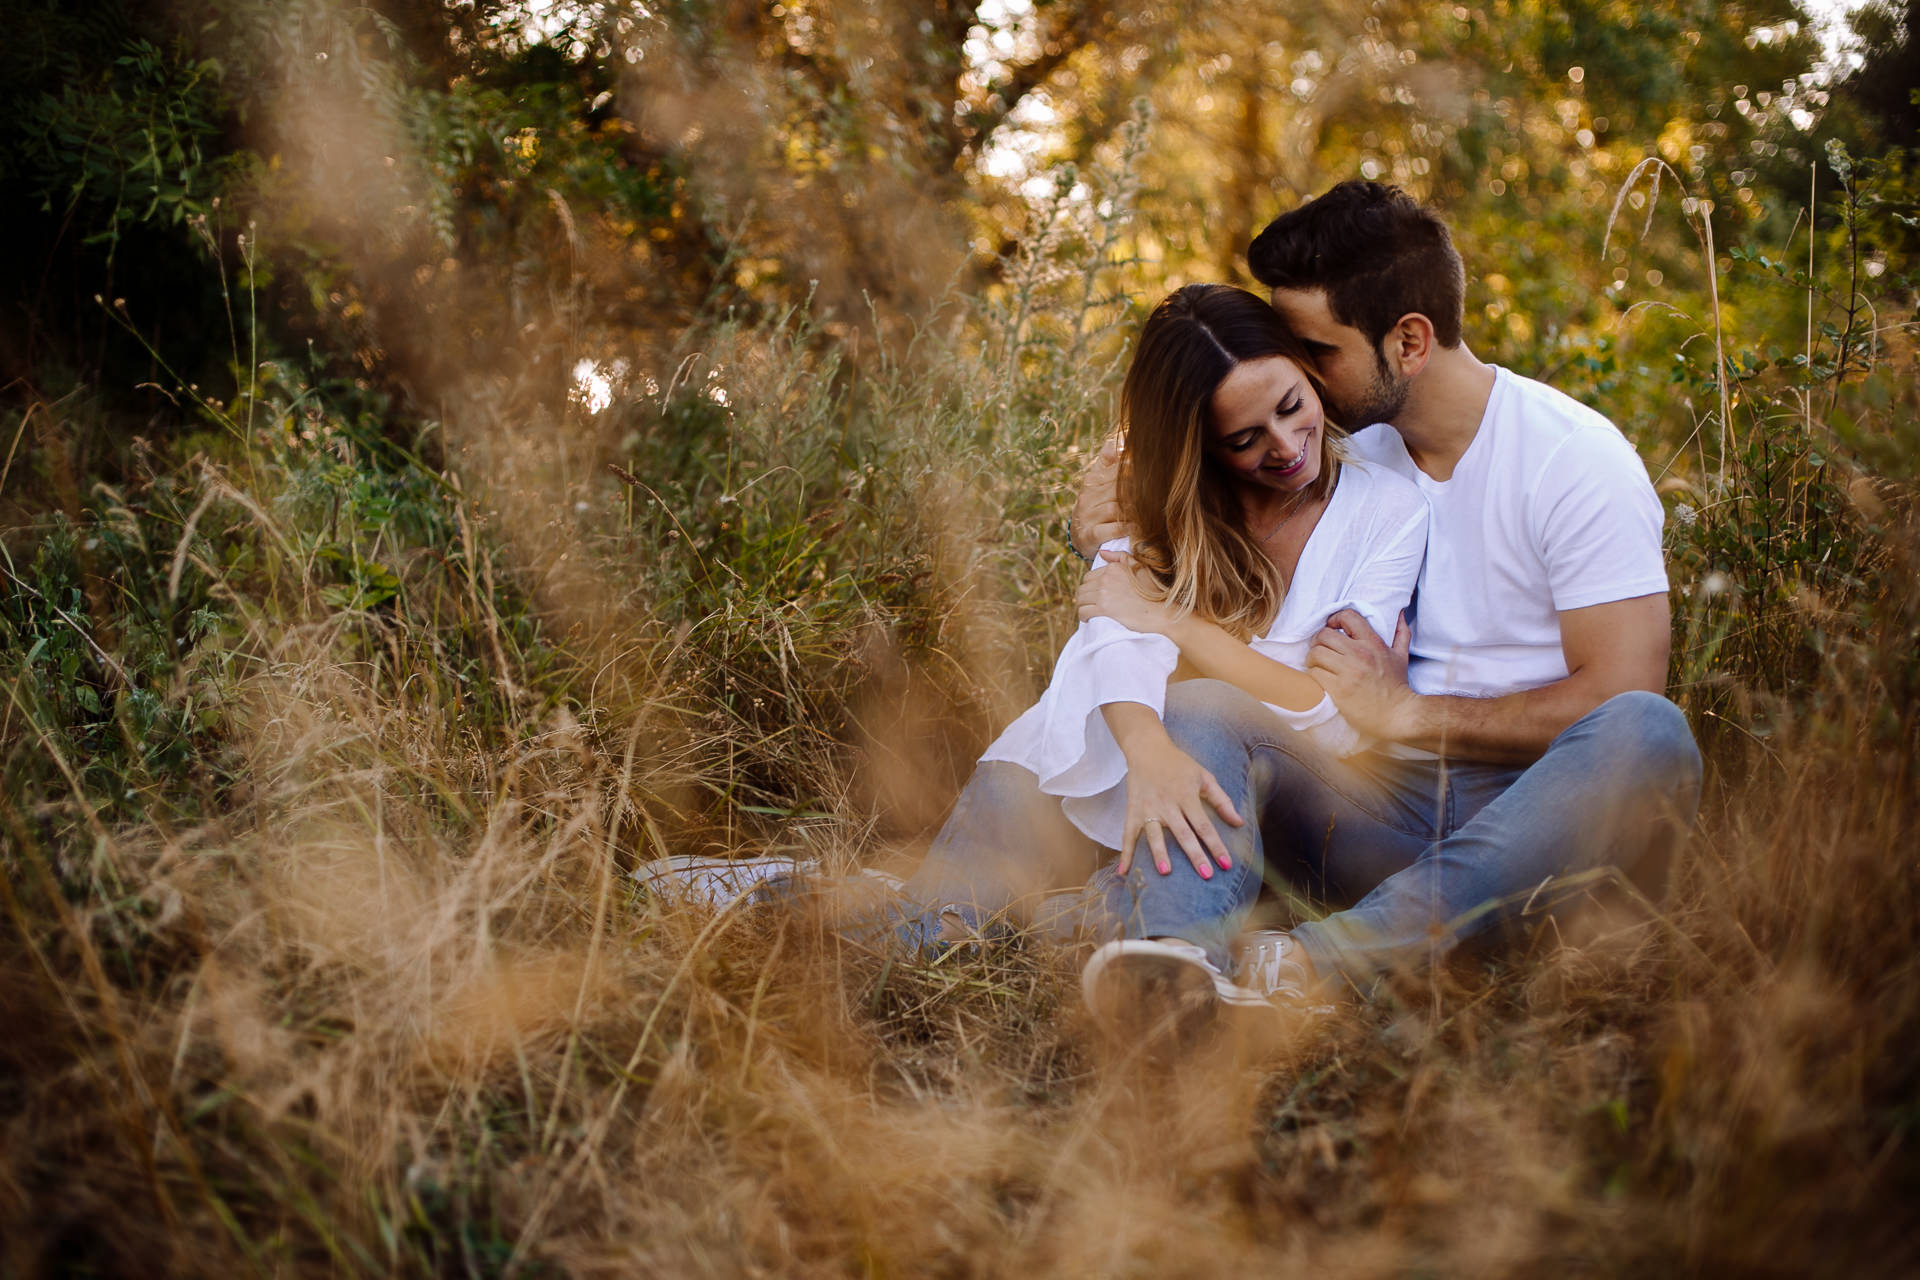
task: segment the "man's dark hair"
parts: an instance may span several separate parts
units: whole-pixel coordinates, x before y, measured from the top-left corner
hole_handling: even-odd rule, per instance
[[[1460,344],[1464,291],[1464,267],[1443,221],[1399,188],[1374,181],[1346,181],[1270,222],[1250,243],[1247,260],[1253,275],[1270,289],[1324,289],[1335,321],[1360,330],[1375,347],[1404,315],[1417,312],[1430,319],[1439,345],[1450,349]]]

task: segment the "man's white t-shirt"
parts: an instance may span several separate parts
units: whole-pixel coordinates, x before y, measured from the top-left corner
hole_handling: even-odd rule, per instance
[[[1413,615],[1409,682],[1417,693],[1493,697],[1546,685],[1568,676],[1557,617],[1559,612],[1667,591],[1662,548],[1663,509],[1634,446],[1605,417],[1551,387],[1495,367],[1495,384],[1477,433],[1448,480],[1434,480],[1416,467],[1397,432],[1381,423],[1353,435],[1351,451],[1409,477],[1426,494],[1431,514],[1427,555],[1420,575]]]

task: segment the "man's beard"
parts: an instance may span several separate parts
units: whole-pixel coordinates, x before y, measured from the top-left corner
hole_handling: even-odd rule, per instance
[[[1411,378],[1395,376],[1383,358],[1376,354],[1376,371],[1359,402],[1351,405],[1344,403],[1332,405],[1342,425],[1349,430],[1357,430],[1379,422],[1391,423],[1404,409],[1411,385]]]

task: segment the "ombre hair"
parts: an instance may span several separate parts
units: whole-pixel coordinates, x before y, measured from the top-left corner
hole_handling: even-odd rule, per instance
[[[1210,455],[1213,394],[1236,366],[1256,359],[1282,355],[1297,364],[1324,406],[1326,398],[1306,348],[1266,300],[1227,284],[1194,284],[1174,292],[1155,308],[1142,330],[1123,385],[1121,410],[1126,442],[1119,477],[1119,500],[1134,534],[1132,553],[1160,584],[1165,598],[1179,615],[1199,614],[1243,639],[1264,631],[1277,613],[1286,591],[1280,574],[1248,527],[1242,501],[1225,467]],[[1322,434],[1320,470],[1301,501],[1317,500],[1333,490],[1344,436],[1330,421]]]

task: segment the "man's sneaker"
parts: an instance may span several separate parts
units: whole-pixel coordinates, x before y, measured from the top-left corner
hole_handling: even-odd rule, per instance
[[[1315,1013],[1330,1013],[1334,1008],[1323,1000],[1304,952],[1290,934],[1279,930],[1258,930],[1243,936],[1234,949],[1233,981],[1237,986],[1275,1004]]]
[[[1271,1007],[1261,995],[1233,983],[1212,964],[1200,946],[1176,939],[1129,939],[1103,944],[1088,959],[1082,973],[1083,998],[1097,1022],[1114,1037],[1133,1044],[1192,1046],[1221,1020],[1222,1015],[1236,1010],[1268,1011]]]
[[[900,882],[894,881],[892,892],[880,901],[856,901],[834,925],[834,931],[845,940],[876,955],[887,954],[916,963],[933,964],[949,956],[981,956],[989,946],[1006,943],[1015,932],[1000,916],[985,914],[974,906],[953,902],[928,907],[905,898]]]

